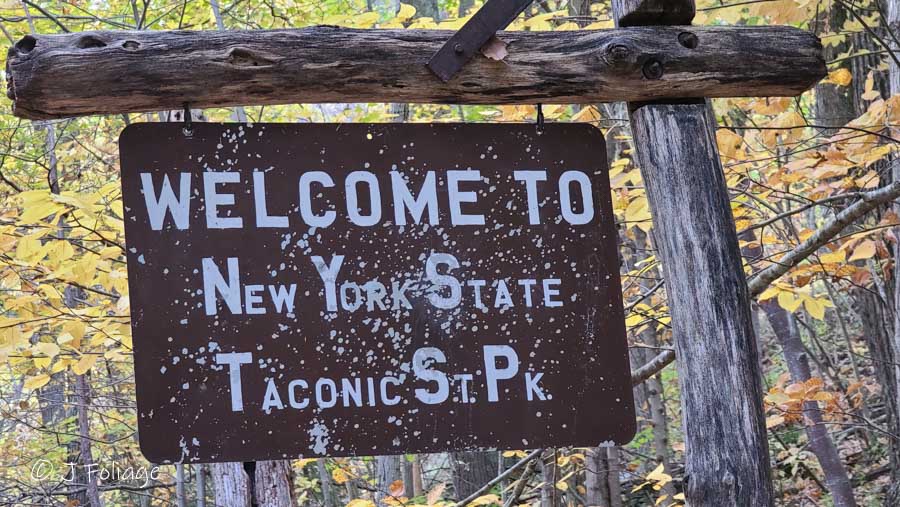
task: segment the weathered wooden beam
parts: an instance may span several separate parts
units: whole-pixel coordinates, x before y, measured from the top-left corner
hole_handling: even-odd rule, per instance
[[[499,62],[478,55],[449,83],[441,83],[424,65],[452,32],[409,30],[361,30],[322,26],[294,30],[205,32],[171,31],[107,31],[23,37],[9,52],[7,63],[8,94],[18,117],[37,119],[178,109],[185,101],[195,108],[293,103],[362,102],[463,103],[475,104],[570,103],[655,100],[675,97],[796,96],[826,74],[820,41],[809,32],[787,27],[641,27],[603,31],[501,32],[499,37],[509,44],[509,57]]]

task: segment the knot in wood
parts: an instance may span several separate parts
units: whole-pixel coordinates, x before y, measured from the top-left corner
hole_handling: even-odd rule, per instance
[[[102,48],[107,46],[107,44],[104,40],[94,35],[88,34],[80,37],[76,42],[76,47],[83,49]]]
[[[251,50],[243,48],[231,48],[228,53],[227,62],[236,67],[266,67],[274,64],[275,60],[267,56]]]
[[[37,43],[36,38],[31,35],[26,35],[15,44],[13,49],[20,54],[26,54],[31,52],[36,47]]]
[[[731,471],[726,471],[722,479],[723,484],[727,487],[730,488],[734,486],[736,482],[736,479],[734,475]]]
[[[631,52],[629,48],[625,45],[620,43],[610,45],[607,49],[607,53],[611,61],[615,62],[627,60]]]

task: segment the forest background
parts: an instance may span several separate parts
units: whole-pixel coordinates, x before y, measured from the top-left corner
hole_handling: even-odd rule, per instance
[[[638,437],[624,447],[537,449],[360,458],[327,458],[255,463],[155,467],[138,452],[117,138],[127,124],[145,121],[182,121],[180,111],[33,122],[14,118],[8,98],[0,106],[0,505],[119,506],[182,505],[308,505],[364,507],[375,505],[677,506],[684,503],[682,420],[671,336],[664,281],[653,242],[653,229],[640,171],[634,160],[625,104],[590,104],[543,107],[547,121],[588,122],[604,130],[620,244],[627,324],[639,422]],[[714,99],[719,145],[751,293],[761,359],[773,477],[780,504],[803,506],[900,505],[900,374],[897,256],[900,169],[894,159],[900,132],[900,0],[698,0],[695,24],[790,25],[815,32],[824,42],[829,78],[799,98]],[[324,24],[363,28],[458,29],[481,3],[470,0],[228,0],[4,0],[0,2],[0,30],[11,46],[25,34],[94,30],[220,30],[286,28]],[[534,106],[453,106],[394,104],[293,105],[191,111],[196,120],[270,122],[533,122]],[[537,1],[509,27],[514,30],[612,29],[610,1]],[[64,463],[93,463],[121,471],[117,480],[79,465],[68,478]]]

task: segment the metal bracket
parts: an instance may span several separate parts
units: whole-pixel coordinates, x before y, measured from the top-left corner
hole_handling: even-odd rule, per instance
[[[426,66],[444,82],[449,81],[481,48],[497,32],[507,27],[534,0],[488,0],[431,58]]]

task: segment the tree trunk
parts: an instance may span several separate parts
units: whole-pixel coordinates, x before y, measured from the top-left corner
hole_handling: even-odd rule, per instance
[[[547,449],[540,458],[540,469],[542,476],[542,483],[540,491],[540,507],[557,507],[559,504],[559,497],[556,484],[560,478],[558,472],[556,453],[555,449]]]
[[[610,473],[607,457],[606,449],[602,447],[592,448],[587,450],[585,456],[586,461],[585,468],[585,499],[587,507],[609,507],[610,503],[609,477]]]
[[[496,477],[498,464],[496,451],[467,451],[450,453],[452,480],[456,498],[460,500],[466,498]]]
[[[620,475],[621,469],[621,465],[619,457],[619,448],[614,446],[606,448],[607,460],[609,471],[607,476],[610,502],[610,507],[623,507],[621,487],[621,479]]]
[[[414,457],[412,469],[412,478],[413,496],[418,497],[424,495],[422,459],[420,455],[416,454]]]
[[[195,472],[197,479],[196,487],[197,507],[206,507],[206,465],[194,465]]]
[[[396,481],[401,479],[400,461],[402,456],[392,455],[394,456],[380,456],[376,458],[376,486],[377,490],[375,494],[376,503],[380,506],[385,506],[384,498],[391,496],[390,491],[391,485]]]
[[[645,381],[653,435],[653,449],[656,462],[662,464],[666,473],[673,475],[673,470],[670,459],[668,432],[668,424],[663,394],[663,386],[660,375],[656,375]],[[662,487],[662,493],[669,496],[670,501],[677,492],[674,481],[670,481]]]
[[[75,375],[76,379],[76,388],[78,401],[77,416],[79,432],[79,440],[81,460],[83,465],[88,465],[93,464],[92,443],[90,436],[89,414],[88,407],[90,403],[91,391],[90,385],[87,377],[87,373],[80,375]],[[103,507],[99,492],[97,480],[97,474],[88,474],[86,482],[87,497],[89,502],[89,507]]]
[[[277,460],[275,461],[256,461],[255,476],[255,495],[257,504],[261,507],[294,507],[292,480],[293,474],[289,460]]]
[[[441,17],[439,6],[437,0],[407,0],[402,3],[406,3],[412,6],[416,9],[416,13],[415,17],[429,17],[437,21],[439,21]]]
[[[176,503],[177,507],[187,507],[186,498],[186,493],[184,471],[184,465],[180,463],[175,464],[176,471],[176,475],[175,479],[176,483]]]
[[[855,507],[856,503],[853,493],[852,484],[832,439],[825,424],[817,402],[807,401],[803,406],[805,432],[809,441],[809,446],[819,462],[825,476],[825,483],[831,495],[835,507]],[[792,382],[797,383],[807,382],[812,376],[806,353],[799,332],[791,322],[791,316],[772,299],[760,304],[767,316],[772,328],[782,347]]]
[[[332,482],[332,477],[328,472],[326,466],[325,458],[320,458],[316,460],[317,469],[321,485],[323,500],[322,506],[327,507],[337,507],[338,504]]]
[[[856,311],[860,318],[863,334],[869,347],[872,359],[872,365],[879,383],[882,387],[882,396],[887,414],[888,432],[892,435],[900,435],[900,413],[898,413],[898,383],[894,366],[897,361],[892,344],[894,333],[889,315],[890,308],[879,294],[865,289],[857,289],[854,298],[856,302]],[[895,438],[889,436],[889,464],[891,475],[884,503],[885,507],[900,505],[900,445]],[[879,276],[876,272],[873,276]]]
[[[209,465],[215,497],[216,506],[241,507],[249,507],[251,502],[250,493],[250,482],[242,463],[214,463]]]

